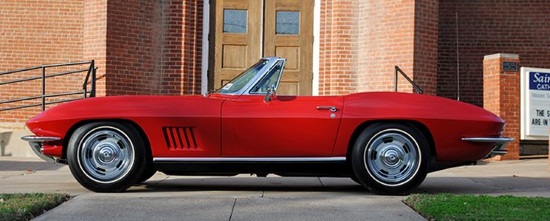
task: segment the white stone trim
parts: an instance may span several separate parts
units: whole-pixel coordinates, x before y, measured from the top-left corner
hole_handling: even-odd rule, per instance
[[[207,94],[208,92],[208,80],[209,48],[209,41],[208,37],[209,35],[210,11],[210,7],[209,0],[203,0],[203,26],[202,49],[202,57],[201,62],[202,60],[201,69],[201,94]]]
[[[497,54],[493,54],[484,56],[484,59],[488,59],[501,58],[518,59],[519,57],[519,55],[517,54],[513,54],[499,53],[495,53]]]
[[[316,96],[319,95],[319,70],[320,66],[319,62],[320,60],[320,29],[321,17],[320,19],[321,13],[321,0],[314,0],[314,8],[313,41],[314,39],[313,46],[313,53],[312,78],[312,95]]]

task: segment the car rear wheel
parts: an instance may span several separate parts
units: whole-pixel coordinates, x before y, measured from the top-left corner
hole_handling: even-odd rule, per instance
[[[74,132],[69,141],[67,152],[67,158],[70,170],[77,181],[87,189],[98,192],[117,192],[124,191],[136,182],[142,175],[146,167],[145,148],[145,144],[136,129],[130,125],[124,123],[110,122],[95,122],[81,126]]]
[[[358,137],[354,145],[352,155],[352,166],[356,177],[361,184],[366,187],[377,193],[386,194],[406,194],[421,184],[426,177],[429,159],[429,145],[424,135],[415,127],[407,124],[387,123],[378,123],[367,127]]]

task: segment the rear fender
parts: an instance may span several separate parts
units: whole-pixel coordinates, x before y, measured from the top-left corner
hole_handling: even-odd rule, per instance
[[[350,159],[353,146],[357,138],[361,132],[365,130],[368,126],[379,123],[391,123],[406,124],[414,127],[420,130],[423,135],[425,136],[429,143],[430,155],[435,158],[436,152],[435,143],[432,134],[428,128],[423,124],[419,122],[410,120],[392,119],[388,119],[386,120],[380,120],[368,121],[364,122],[355,129],[349,140],[347,148],[347,159]]]

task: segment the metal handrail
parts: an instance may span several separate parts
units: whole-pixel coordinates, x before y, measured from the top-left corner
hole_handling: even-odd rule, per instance
[[[418,94],[422,94],[424,93],[423,89],[419,86],[403,72],[404,71],[397,66],[395,66],[395,92],[399,91],[398,90],[398,73],[399,73],[413,86],[415,90]]]
[[[32,104],[16,106],[17,107],[0,108],[0,111],[4,111],[20,109],[39,106],[42,106],[42,111],[44,111],[47,105],[61,103],[80,99],[82,98],[76,98],[64,99],[50,102],[46,102],[46,98],[68,96],[80,94],[83,94],[83,98],[91,97],[95,97],[96,93],[96,73],[97,67],[95,67],[95,63],[93,59],[92,61],[84,61],[80,62],[64,63],[44,65],[26,68],[3,72],[0,72],[0,76],[35,70],[42,69],[41,76],[18,79],[4,82],[0,82],[0,86],[5,85],[29,81],[41,80],[42,86],[41,95],[32,96],[9,100],[0,101],[0,104],[5,104],[18,102],[39,99],[41,99],[41,103]],[[84,82],[82,85],[82,91],[71,91],[55,94],[46,94],[46,79],[55,77],[87,72]],[[90,64],[89,68],[85,69],[79,69],[70,71],[55,73],[47,75],[46,70],[47,68],[56,67],[80,65],[84,65],[86,64]],[[88,84],[90,84],[90,88],[88,91]]]

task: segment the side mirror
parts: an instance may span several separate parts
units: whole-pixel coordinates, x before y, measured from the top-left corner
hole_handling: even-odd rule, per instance
[[[276,95],[275,86],[273,85],[268,88],[264,98],[264,102],[269,102],[276,99]]]

